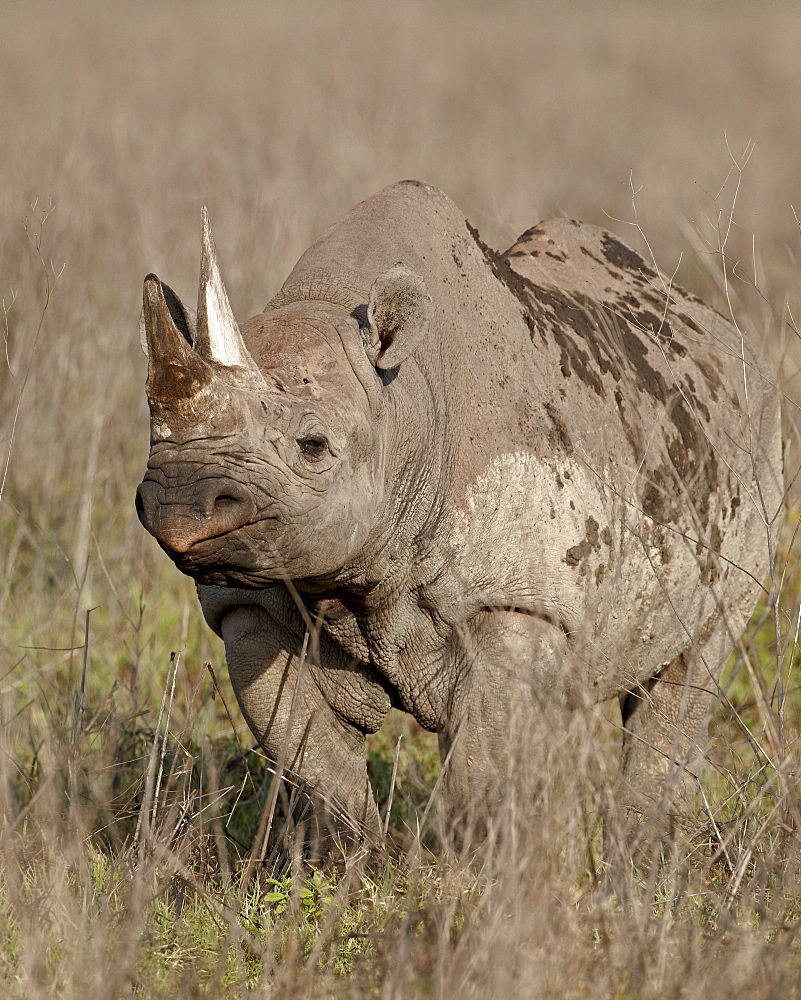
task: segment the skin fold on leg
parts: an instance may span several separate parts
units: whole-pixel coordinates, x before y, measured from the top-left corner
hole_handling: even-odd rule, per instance
[[[305,628],[300,613],[291,607],[291,599],[282,599],[275,616],[262,605],[234,606],[222,619],[221,626],[232,684],[245,719],[269,757],[316,798],[315,814],[331,829],[316,831],[322,837],[334,832],[368,836],[379,832],[379,817],[368,779],[366,764],[366,733],[376,731],[389,708],[389,698],[380,686],[358,670],[325,634],[316,629],[304,648]]]
[[[550,734],[565,721],[563,672],[567,667],[568,656],[565,632],[550,622],[533,615],[505,610],[487,610],[474,617],[454,638],[449,652],[457,679],[451,697],[448,728],[440,734],[440,751],[446,770],[444,782],[447,813],[465,836],[483,836],[492,817],[504,806],[507,795],[531,794],[545,767]]]

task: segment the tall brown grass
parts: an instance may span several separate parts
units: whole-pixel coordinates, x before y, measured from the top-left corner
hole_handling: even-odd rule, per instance
[[[191,301],[196,283],[200,205],[210,209],[231,301],[241,319],[261,309],[310,241],[343,210],[393,180],[415,176],[440,186],[462,207],[489,243],[503,249],[538,219],[560,213],[610,227],[688,285],[762,340],[784,375],[788,472],[797,469],[799,242],[798,15],[783,3],[334,3],[5,4],[0,10],[0,327],[0,811],[0,995],[19,998],[256,996],[497,997],[792,997],[801,995],[798,945],[801,875],[795,828],[799,732],[797,504],[790,494],[765,608],[730,666],[694,838],[645,874],[600,861],[600,827],[614,773],[617,732],[608,708],[578,718],[551,750],[549,771],[511,801],[508,820],[468,863],[417,829],[437,773],[432,744],[401,720],[374,741],[370,766],[384,804],[398,731],[404,730],[392,818],[396,848],[382,863],[362,858],[312,875],[300,867],[283,816],[266,846],[255,837],[270,778],[236,713],[218,642],[201,623],[193,592],[137,524],[132,499],[147,456],[147,419],[137,330],[142,276],[153,269]]]

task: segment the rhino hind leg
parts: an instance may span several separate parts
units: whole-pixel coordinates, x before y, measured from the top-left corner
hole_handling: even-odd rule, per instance
[[[621,699],[623,739],[620,773],[615,791],[615,809],[605,824],[606,854],[633,858],[646,864],[651,858],[657,859],[662,847],[671,841],[679,830],[687,828],[693,801],[698,790],[698,777],[703,768],[708,742],[708,725],[711,712],[718,698],[717,687],[710,675],[709,666],[700,655],[685,651],[638,689],[626,693]]]

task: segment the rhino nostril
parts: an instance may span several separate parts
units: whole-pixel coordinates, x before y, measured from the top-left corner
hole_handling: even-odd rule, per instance
[[[240,502],[241,501],[237,498],[228,494],[223,494],[214,499],[214,505],[215,509],[225,508]]]

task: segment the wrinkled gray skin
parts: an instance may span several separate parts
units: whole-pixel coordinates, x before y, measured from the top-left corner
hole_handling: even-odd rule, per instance
[[[141,520],[181,570],[196,579],[207,623],[223,638],[233,685],[248,724],[266,751],[365,830],[378,830],[378,817],[365,770],[365,736],[378,730],[390,706],[399,706],[440,737],[442,756],[451,751],[444,789],[452,809],[490,808],[510,774],[510,726],[548,718],[549,705],[569,709],[618,696],[626,729],[617,795],[630,830],[661,794],[669,776],[677,802],[699,763],[720,671],[760,594],[768,568],[767,527],[782,502],[778,399],[768,368],[730,323],[694,296],[669,284],[615,237],[598,228],[561,220],[540,224],[502,256],[487,249],[451,201],[433,187],[406,181],[388,188],[349,211],[306,252],[266,310],[237,329],[223,289],[209,232],[204,252],[198,319],[153,275],[146,279],[144,323],[148,347],[152,442],[147,472],[136,499]],[[313,637],[307,656],[301,653],[308,626]]]

